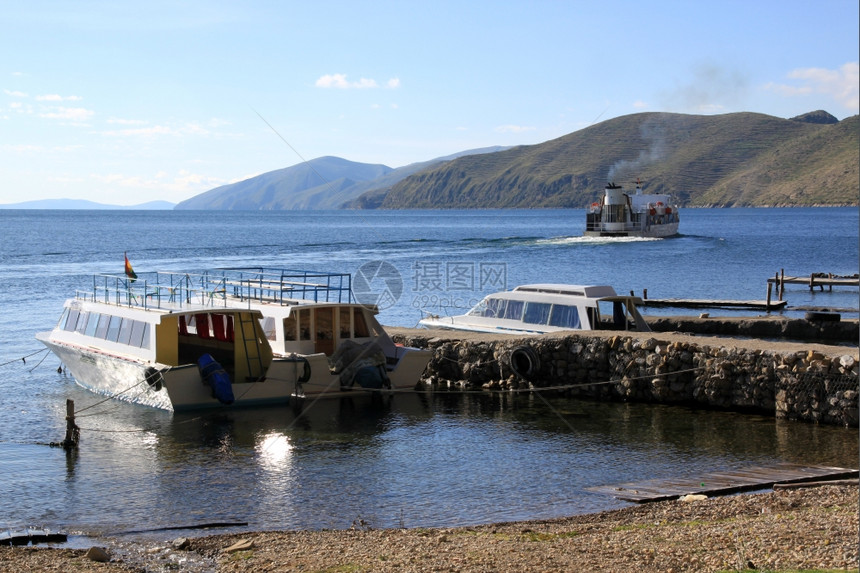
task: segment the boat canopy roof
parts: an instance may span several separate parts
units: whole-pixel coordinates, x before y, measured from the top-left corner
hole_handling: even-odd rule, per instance
[[[125,275],[94,274],[92,291],[77,290],[75,299],[172,313],[219,309],[236,309],[239,302],[250,309],[252,303],[265,303],[283,305],[295,305],[317,303],[354,303],[351,287],[351,275],[347,273],[333,273],[280,269],[250,268],[226,268],[190,273],[164,271],[140,273],[133,279]]]
[[[537,284],[521,285],[508,292],[523,292],[553,294],[592,298],[597,298],[609,296],[614,296],[617,294],[613,287],[606,285],[576,285],[547,283],[545,284]]]

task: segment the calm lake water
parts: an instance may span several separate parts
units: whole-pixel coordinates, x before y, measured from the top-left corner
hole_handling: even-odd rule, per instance
[[[268,266],[354,273],[361,298],[387,296],[380,320],[387,325],[414,326],[424,311],[460,313],[486,293],[528,282],[603,284],[655,298],[764,299],[767,279],[784,267],[786,275],[825,272],[848,275],[858,273],[858,209],[684,209],[680,237],[661,240],[583,239],[585,211],[252,212],[0,211],[0,305],[6,312],[0,335],[0,388],[5,406],[0,428],[0,528],[36,525],[102,535],[222,521],[248,522],[251,528],[346,528],[361,519],[373,526],[444,526],[551,517],[616,508],[627,504],[586,490],[589,486],[663,477],[675,477],[782,461],[857,467],[858,431],[783,422],[764,417],[629,404],[602,404],[534,396],[409,394],[382,401],[361,398],[321,402],[301,410],[289,407],[176,415],[112,401],[103,403],[57,371],[57,359],[39,352],[34,333],[52,328],[66,298],[87,287],[93,272],[121,272],[124,251],[137,271],[186,270],[230,266]],[[802,315],[795,307],[816,306],[843,309],[843,317],[857,317],[858,289],[811,292],[801,285],[786,287],[787,314]],[[65,399],[75,399],[83,441],[74,455],[44,444],[63,439]],[[387,262],[396,273],[373,274]],[[697,311],[664,309],[660,313],[689,314]]]

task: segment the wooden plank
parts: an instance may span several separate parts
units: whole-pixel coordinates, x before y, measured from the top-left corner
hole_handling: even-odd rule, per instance
[[[769,303],[765,300],[723,300],[701,299],[674,299],[643,299],[643,306],[660,307],[697,308],[740,308],[766,310],[771,309],[780,309],[786,306],[787,301],[772,301]]]
[[[801,466],[796,464],[784,463],[771,466],[756,466],[730,471],[711,472],[695,478],[682,478],[658,479],[614,485],[587,487],[587,491],[611,495],[619,499],[638,503],[678,498],[683,495],[692,494],[719,495],[772,487],[779,483],[798,483],[831,479],[855,478],[860,474],[859,470],[825,466]]]
[[[768,278],[768,283],[800,284],[818,286],[860,286],[860,278],[854,277],[827,277],[810,275],[808,276],[787,276],[778,278],[774,277]]]

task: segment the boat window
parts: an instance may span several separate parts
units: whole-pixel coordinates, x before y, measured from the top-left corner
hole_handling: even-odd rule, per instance
[[[75,330],[79,333],[83,334],[86,330],[89,317],[89,313],[85,311],[80,313],[78,319]]]
[[[74,331],[76,326],[77,321],[79,316],[79,311],[75,309],[70,309],[66,322],[64,326],[64,330],[69,331]]]
[[[196,317],[191,314],[186,322],[186,332],[190,334],[196,334]]]
[[[503,318],[506,300],[502,299],[495,299],[491,298],[486,300],[486,303],[483,316],[494,318]]]
[[[108,327],[107,334],[105,339],[109,341],[116,342],[118,337],[122,320],[121,317],[115,316],[111,316],[110,321]]]
[[[276,326],[274,317],[267,316],[262,318],[261,325],[264,332],[265,336],[268,340],[272,341],[276,340]]]
[[[134,321],[130,319],[124,319],[121,324],[120,328],[119,335],[117,342],[128,345],[130,340]]]
[[[339,312],[339,330],[341,339],[351,338],[350,318],[351,314],[350,311],[350,307],[340,307]]]
[[[327,308],[320,308],[316,309],[316,340],[333,340],[334,336],[333,313],[333,309],[329,307]]]
[[[575,329],[581,329],[581,324],[578,314],[578,310],[576,306],[562,305],[557,304],[553,306],[549,324],[553,326]]]
[[[525,311],[523,315],[523,322],[530,324],[546,325],[548,321],[552,304],[544,303],[528,302],[525,306]]]
[[[147,323],[142,321],[134,320],[132,322],[132,326],[129,343],[132,346],[141,347],[143,343],[144,328]]]
[[[308,309],[298,310],[298,319],[299,324],[300,340],[311,340],[311,331],[310,310]]]
[[[516,320],[521,320],[523,312],[524,305],[524,301],[509,300],[505,307],[504,312],[501,316],[501,318]]]
[[[101,314],[99,318],[96,334],[95,333],[96,338],[105,339],[107,334],[108,329],[111,318],[111,316],[106,314]]]
[[[65,330],[65,325],[67,321],[69,313],[69,308],[64,308],[63,313],[58,322],[57,328],[61,330]]]
[[[354,311],[353,315],[354,323],[354,336],[357,338],[365,338],[370,336],[369,331],[363,314],[361,308],[353,307]]]
[[[285,341],[293,341],[297,340],[297,327],[296,318],[295,314],[291,314],[283,319],[284,337]]]
[[[143,330],[140,347],[142,348],[149,349],[150,347],[150,323],[143,323]]]
[[[96,336],[96,332],[100,317],[100,313],[90,313],[85,333],[88,336],[92,337]]]

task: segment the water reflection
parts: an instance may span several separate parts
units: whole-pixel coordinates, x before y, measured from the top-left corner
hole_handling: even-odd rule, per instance
[[[278,472],[288,468],[291,457],[291,453],[293,448],[287,435],[277,432],[274,432],[261,436],[257,444],[256,449],[260,465],[263,470]]]
[[[398,395],[385,401],[366,396],[283,407],[175,414],[127,405],[89,423],[76,456],[56,455],[26,462],[29,477],[11,476],[0,502],[15,510],[16,525],[33,523],[107,533],[219,521],[248,522],[253,529],[346,528],[359,518],[375,527],[444,526],[554,517],[621,507],[627,503],[586,491],[588,487],[663,477],[679,477],[785,461],[857,468],[858,435],[857,430],[779,421],[765,417],[664,406],[586,402],[572,399],[514,395],[467,395],[438,393]],[[0,443],[0,456],[13,465],[28,455]]]

